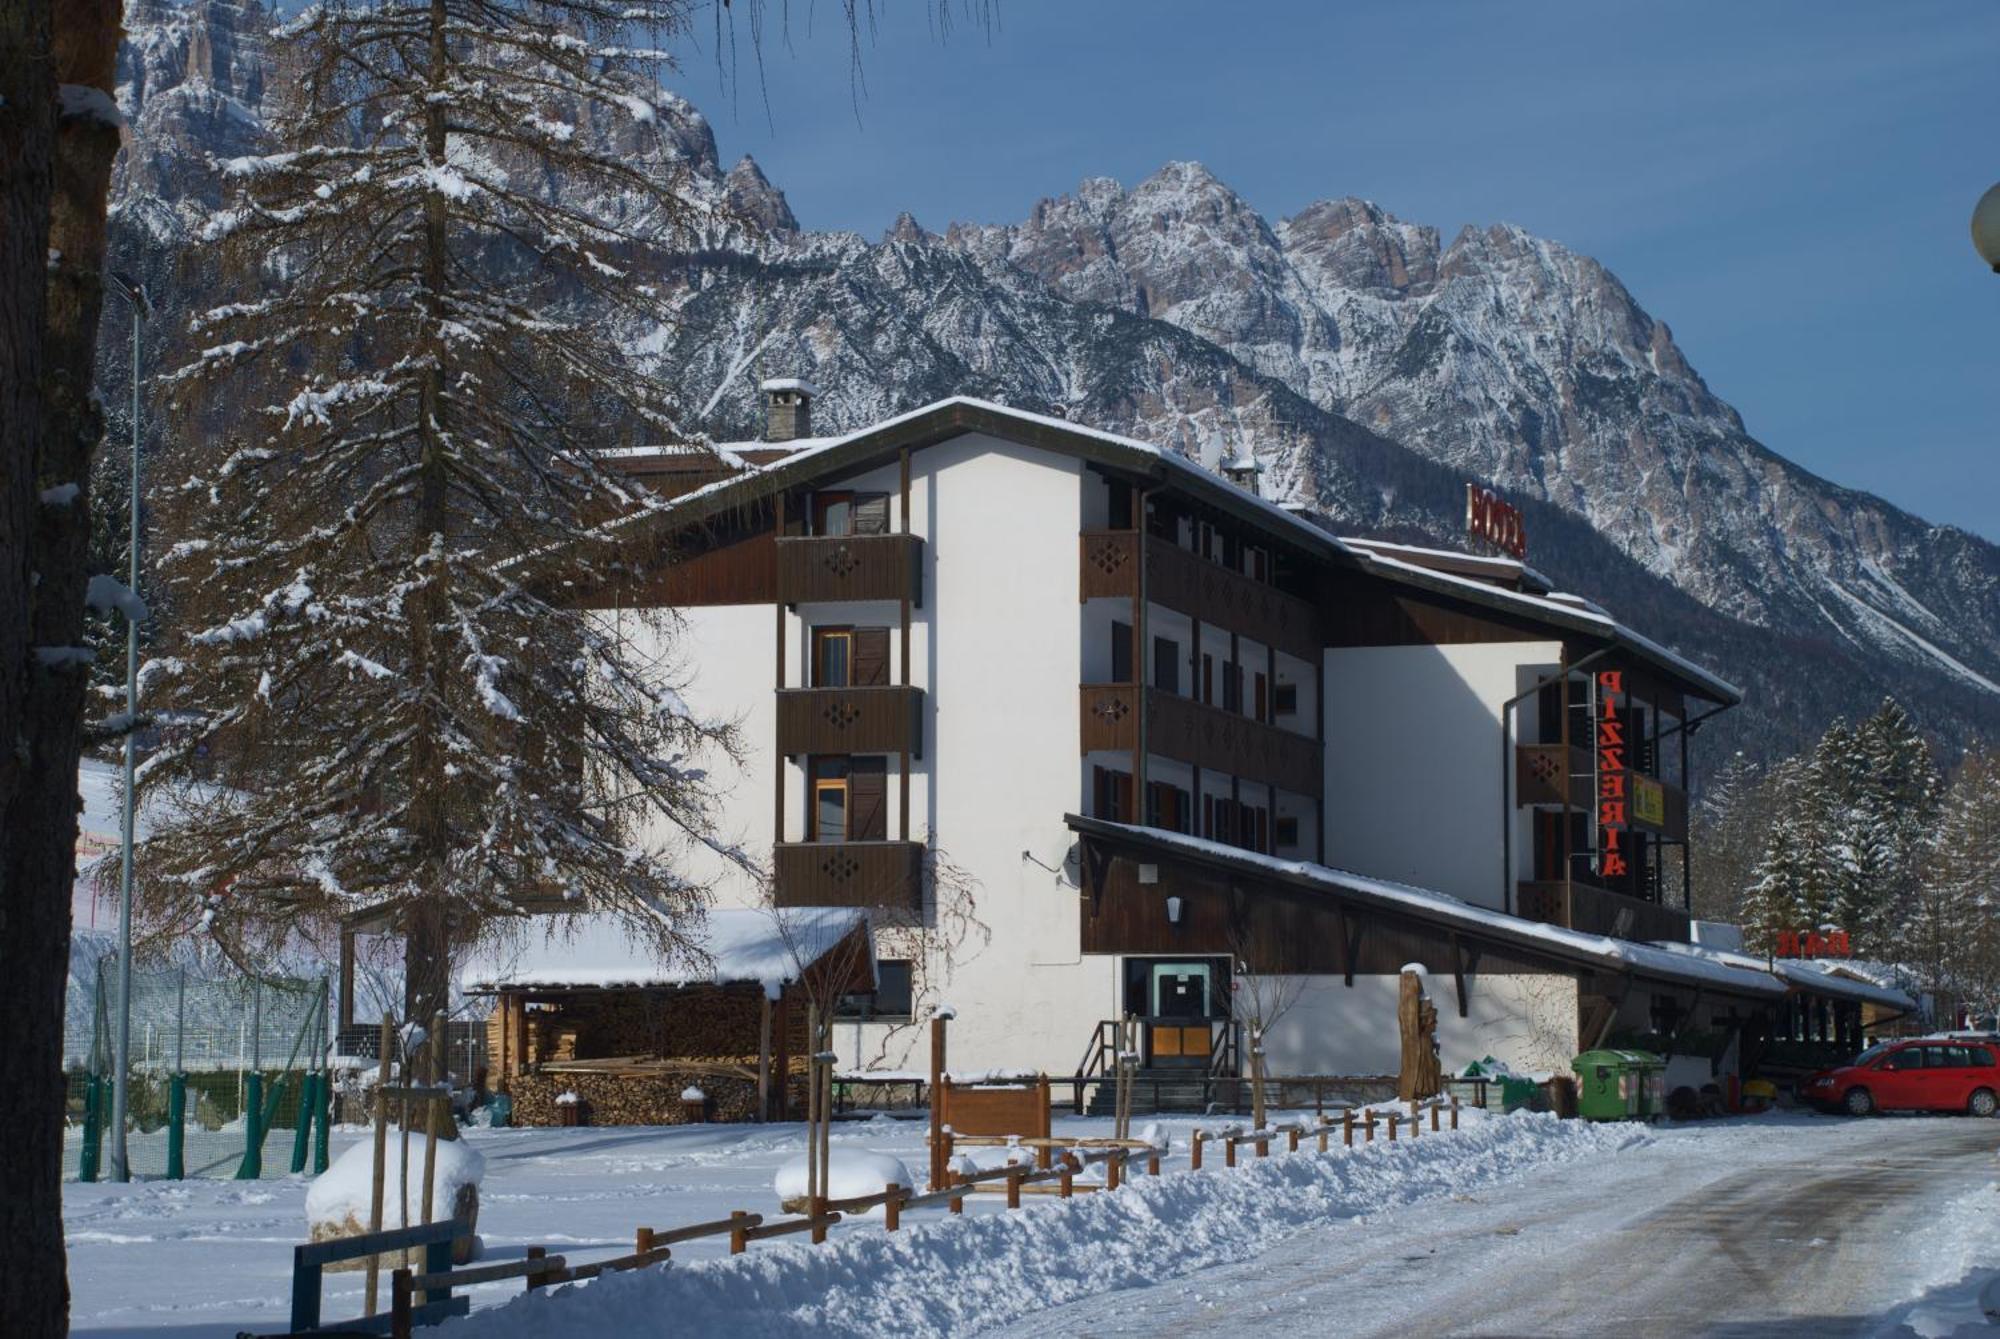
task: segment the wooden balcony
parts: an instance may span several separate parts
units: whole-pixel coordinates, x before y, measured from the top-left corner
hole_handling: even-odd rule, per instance
[[[1589,750],[1571,745],[1566,769],[1562,744],[1519,744],[1516,749],[1515,797],[1518,806],[1554,806],[1564,804],[1565,777],[1571,807],[1588,811],[1594,807],[1595,760]],[[1628,819],[1633,827],[1679,842],[1687,840],[1688,822],[1685,791],[1678,787],[1638,772],[1629,773]]]
[[[1585,932],[1639,941],[1690,942],[1690,918],[1686,912],[1580,882],[1567,885],[1560,881],[1524,882],[1517,885],[1517,913],[1524,918]]]
[[[1174,694],[1130,684],[1085,685],[1080,688],[1080,750],[1085,753],[1101,750],[1130,752],[1139,745],[1139,710],[1145,712],[1147,752],[1249,780],[1273,784],[1286,792],[1317,797],[1323,790],[1322,747],[1317,740]]]
[[[1206,560],[1167,540],[1151,536],[1145,544],[1146,593],[1150,602],[1178,611],[1215,628],[1234,632],[1317,665],[1321,650],[1314,606],[1265,583]],[[1139,535],[1131,531],[1085,531],[1080,537],[1079,598],[1133,597],[1137,592]]]
[[[922,601],[922,539],[916,535],[895,534],[830,537],[787,537],[776,540],[777,599],[786,604],[822,601],[901,600],[907,596],[918,607]]]
[[[848,688],[803,688],[778,690],[778,743],[783,755],[909,752],[922,756],[922,689],[897,685]]]
[[[922,913],[925,847],[922,843],[893,841],[820,842],[780,843],[774,849],[775,904],[780,907],[808,907],[827,906],[881,908]]]

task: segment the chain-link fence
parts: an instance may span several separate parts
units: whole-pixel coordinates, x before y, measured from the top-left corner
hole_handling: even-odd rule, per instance
[[[315,1111],[325,1122],[328,982],[324,979],[259,979],[172,968],[132,972],[131,986],[126,1147],[131,1176],[253,1176],[297,1170]],[[66,1175],[88,1180],[108,1172],[118,990],[117,956],[105,955],[90,969],[72,972],[64,1032],[69,1097],[65,1119]]]

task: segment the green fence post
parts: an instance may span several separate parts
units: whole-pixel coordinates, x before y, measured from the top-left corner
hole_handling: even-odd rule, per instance
[[[234,1179],[260,1179],[262,1167],[262,1147],[264,1142],[262,1089],[263,1075],[253,1071],[244,1075],[244,1096],[241,1116],[245,1129],[245,1152]]]
[[[79,1160],[79,1181],[94,1182],[98,1180],[101,1160],[103,1102],[103,1078],[93,1074],[86,1079],[83,1134]]]
[[[313,1122],[315,1130],[313,1158],[313,1169],[315,1174],[323,1174],[328,1170],[329,1160],[330,1118],[332,1097],[330,1072],[322,1071],[313,1106]]]
[[[308,1072],[303,1076],[294,1124],[293,1142],[289,1171],[295,1175],[304,1172],[307,1157],[311,1124],[320,1078],[316,1073]]]
[[[176,1072],[170,1076],[169,1087],[168,1133],[166,1175],[169,1180],[180,1180],[185,1178],[184,1157],[186,1103],[186,1075]]]

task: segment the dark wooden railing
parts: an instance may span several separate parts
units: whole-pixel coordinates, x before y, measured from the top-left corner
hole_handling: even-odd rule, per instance
[[[1563,744],[1517,744],[1515,790],[1517,806],[1563,804],[1566,777],[1571,807],[1588,810],[1594,807],[1594,758],[1589,750],[1571,744],[1565,769]],[[1628,776],[1628,817],[1633,826],[1666,836],[1671,841],[1685,841],[1687,836],[1687,809],[1685,792],[1679,787],[1635,771]],[[1648,817],[1639,791],[1649,786],[1659,786],[1661,804],[1659,821]]]
[[[915,605],[922,606],[922,539],[916,535],[889,534],[830,537],[788,537],[777,540],[777,596],[782,603],[910,598]]]
[[[1204,559],[1168,540],[1152,536],[1145,544],[1146,589],[1149,601],[1185,614],[1205,624],[1272,646],[1317,665],[1320,651],[1316,613],[1312,603],[1287,594],[1276,587]],[[1079,598],[1135,596],[1139,571],[1139,534],[1133,531],[1088,531],[1080,534]]]
[[[912,686],[892,685],[851,688],[804,688],[778,690],[778,745],[785,756],[808,754],[893,753],[907,751],[921,757],[923,690]]]
[[[1523,918],[1585,932],[1640,941],[1689,942],[1690,917],[1683,911],[1583,883],[1564,884],[1560,881],[1521,882],[1517,887],[1517,911]]]
[[[782,843],[774,847],[775,903],[781,907],[835,906],[885,908],[921,912],[923,904],[924,844],[914,842],[858,841],[854,842]]]
[[[1126,685],[1085,685],[1080,688],[1080,751],[1130,751],[1138,746],[1138,711],[1145,710],[1147,752],[1253,781],[1269,783],[1296,794],[1318,797],[1323,791],[1322,750],[1318,740],[1168,692]]]

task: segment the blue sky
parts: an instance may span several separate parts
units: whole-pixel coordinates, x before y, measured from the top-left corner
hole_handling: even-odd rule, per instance
[[[1134,183],[1171,159],[1198,159],[1273,219],[1320,198],[1356,194],[1451,235],[1464,223],[1514,222],[1600,258],[1673,333],[1693,363],[1765,444],[1834,481],[1875,492],[1924,516],[2000,539],[2000,282],[1980,265],[1967,240],[1971,206],[2000,176],[2000,3],[1697,3],[1198,3],[1192,0],[1002,0],[991,37],[961,22],[940,41],[928,0],[881,0],[856,90],[838,0],[767,2],[763,84],[740,37],[734,84],[719,73],[705,16],[675,84],[711,117],[725,161],[752,152],[807,226],[879,233],[905,208],[932,229],[954,220],[1009,221],[1094,174]]]

